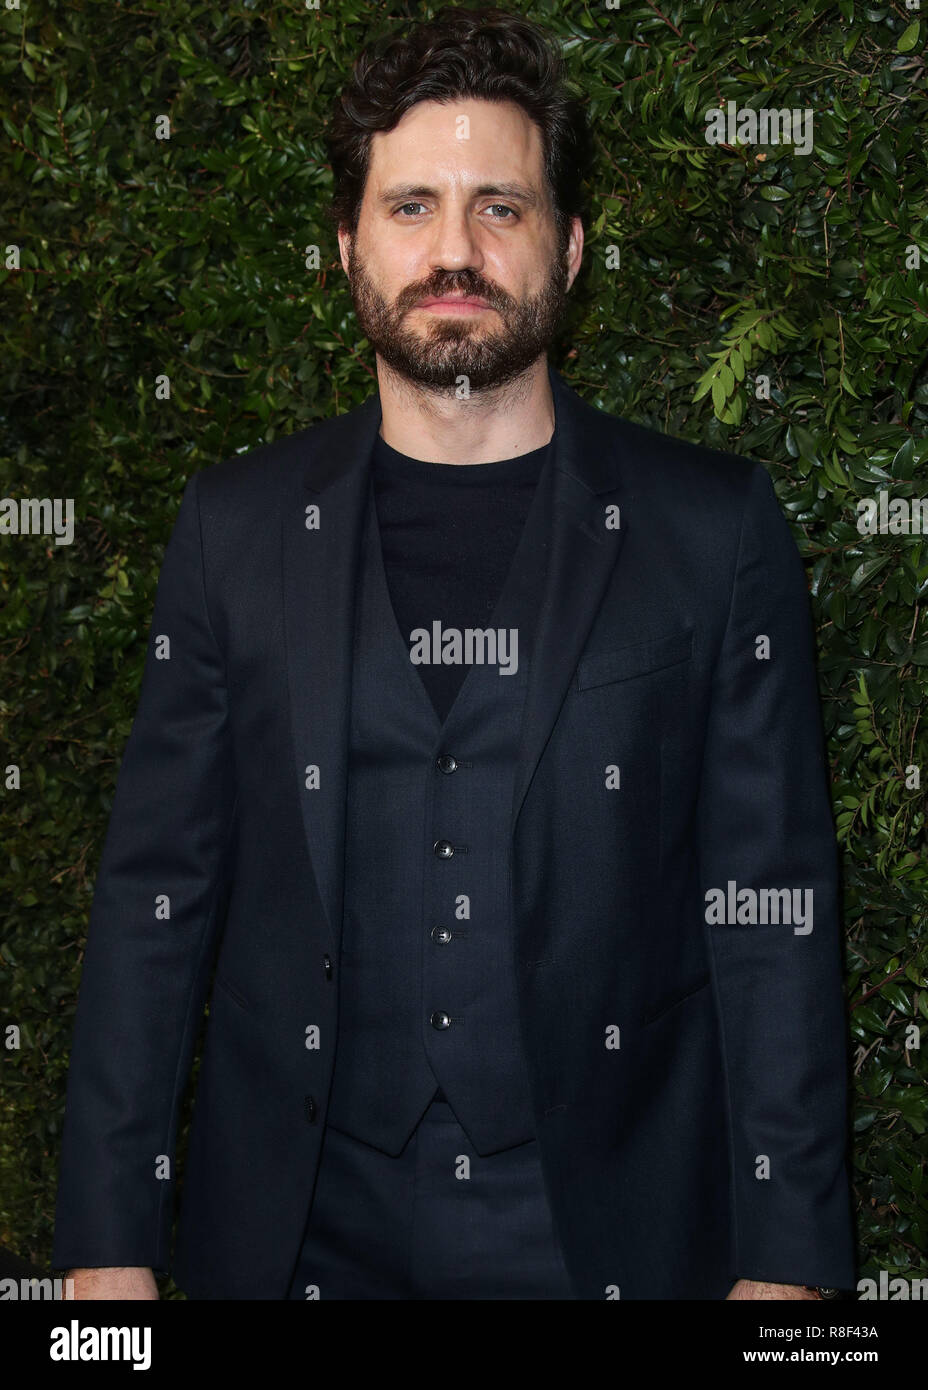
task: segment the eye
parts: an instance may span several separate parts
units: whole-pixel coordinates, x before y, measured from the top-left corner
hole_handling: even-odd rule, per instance
[[[489,205],[487,210],[494,213],[498,220],[511,220],[517,216],[516,212],[508,205],[500,204]],[[421,202],[413,201],[399,205],[394,211],[404,215],[404,220],[406,220],[405,215],[407,209],[425,208]],[[503,213],[501,217],[497,214]]]

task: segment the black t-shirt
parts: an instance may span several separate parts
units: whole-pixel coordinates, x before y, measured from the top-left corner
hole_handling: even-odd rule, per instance
[[[403,455],[377,436],[372,456],[374,493],[388,587],[399,629],[408,647],[413,629],[432,630],[433,621],[458,629],[488,627],[513,559],[550,444],[508,460],[462,465],[422,461]],[[467,673],[466,666],[438,663],[416,665],[440,719],[445,720]]]

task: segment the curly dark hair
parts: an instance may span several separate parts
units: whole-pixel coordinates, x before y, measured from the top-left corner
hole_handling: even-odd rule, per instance
[[[571,217],[579,216],[586,227],[588,215],[586,184],[591,161],[591,141],[584,108],[565,88],[566,69],[559,49],[547,33],[523,17],[494,8],[445,7],[430,20],[405,25],[401,33],[373,41],[357,57],[348,83],[338,98],[323,137],[334,177],[334,196],[326,211],[334,227],[345,226],[355,234],[369,165],[371,133],[392,130],[406,112],[419,102],[471,98],[518,103],[541,130],[545,169],[554,206],[559,246],[566,246]]]

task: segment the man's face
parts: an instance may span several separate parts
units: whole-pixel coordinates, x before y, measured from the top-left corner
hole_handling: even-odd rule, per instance
[[[422,102],[413,107],[390,133],[375,133],[356,237],[339,232],[341,251],[361,329],[379,356],[397,373],[420,385],[450,394],[465,377],[471,393],[490,389],[517,378],[546,350],[555,332],[582,254],[582,225],[575,217],[567,247],[558,245],[552,204],[545,180],[541,132],[517,104],[457,99],[452,103]]]

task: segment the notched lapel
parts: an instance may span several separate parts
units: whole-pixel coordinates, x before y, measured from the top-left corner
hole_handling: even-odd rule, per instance
[[[286,500],[282,516],[283,599],[292,743],[303,822],[317,887],[336,944],[340,938],[342,913],[344,834],[352,657],[357,564],[370,476],[370,456],[381,417],[379,394],[375,394],[351,412],[323,423],[309,438],[309,456]],[[308,507],[318,508],[318,528],[307,527]]]
[[[529,673],[512,811],[513,831],[536,766],[552,729],[621,550],[626,531],[627,488],[616,485],[612,457],[616,447],[609,416],[586,405],[549,366],[556,421],[554,471],[551,501],[550,562],[533,647],[534,653]]]

